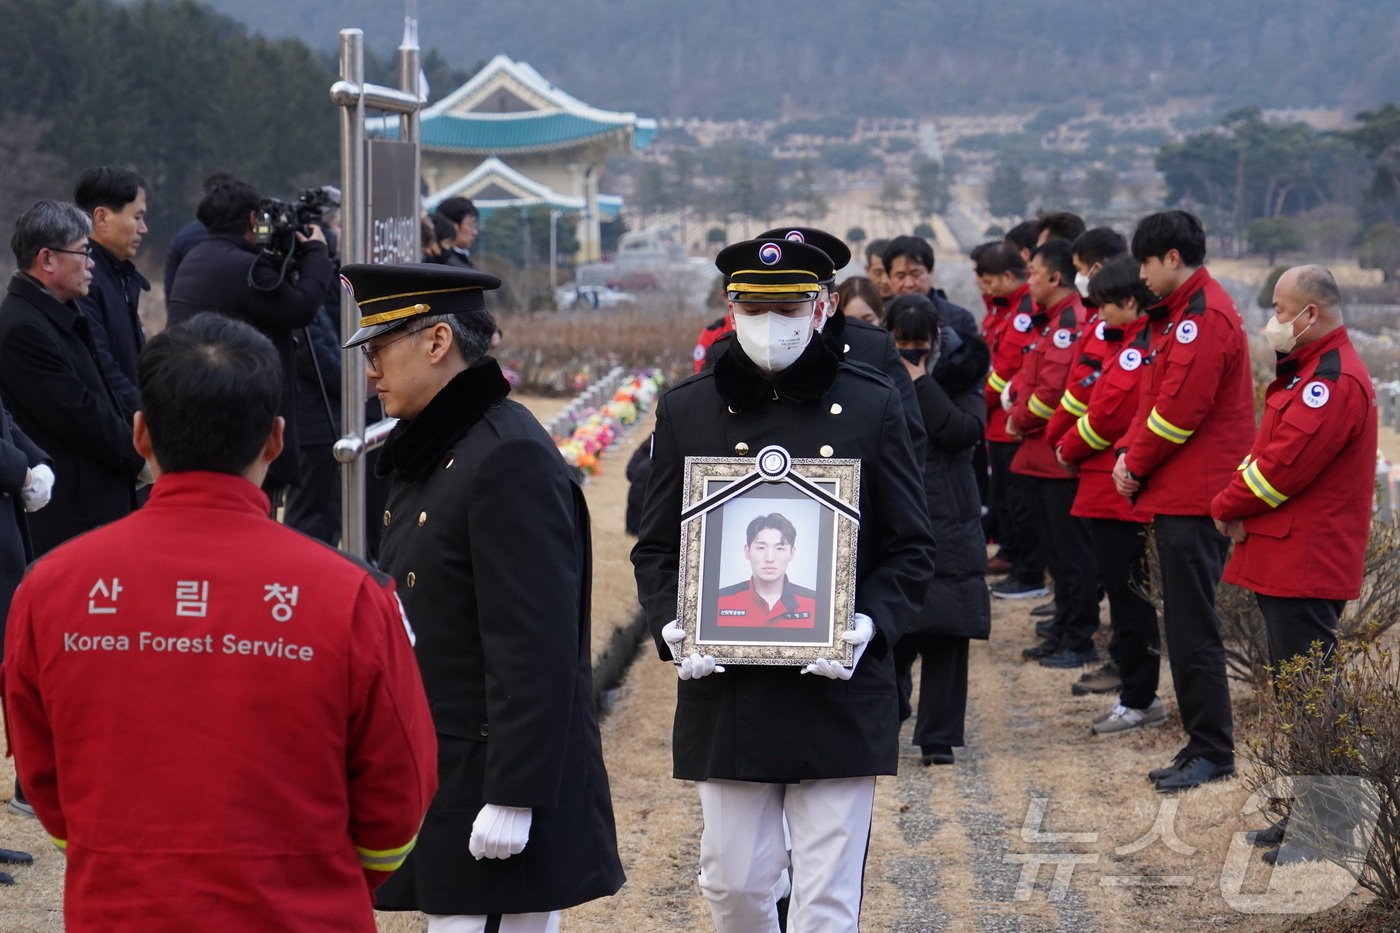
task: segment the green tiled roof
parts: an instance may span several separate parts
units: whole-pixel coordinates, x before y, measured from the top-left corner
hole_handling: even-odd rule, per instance
[[[493,118],[476,118],[442,114],[423,119],[421,125],[422,144],[427,147],[446,148],[464,151],[503,152],[551,149],[615,132],[628,126],[624,123],[602,121],[564,112],[555,112],[541,115],[522,115],[509,119]],[[398,126],[391,123],[386,129],[385,136],[397,137]]]

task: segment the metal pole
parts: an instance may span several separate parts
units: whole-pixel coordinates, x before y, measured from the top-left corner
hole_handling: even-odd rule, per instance
[[[557,223],[561,215],[560,211],[551,209],[550,218],[550,277],[551,297],[557,288]]]
[[[339,98],[341,116],[342,210],[342,259],[346,264],[363,263],[368,255],[365,147],[365,106],[363,93],[358,93],[351,102]],[[360,557],[366,554],[365,514],[366,476],[363,456],[352,456],[344,465],[342,491],[342,548]],[[344,354],[341,391],[344,437],[359,439],[365,434],[365,378],[363,357],[358,351]],[[340,31],[340,78],[358,89],[364,89],[363,31],[349,27]],[[341,299],[342,333],[348,336],[358,328],[359,310],[351,295],[343,293]]]

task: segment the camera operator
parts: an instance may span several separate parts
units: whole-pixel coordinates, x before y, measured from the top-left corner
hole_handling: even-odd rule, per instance
[[[198,204],[196,215],[209,231],[209,237],[191,250],[178,267],[167,302],[167,326],[174,325],[202,311],[211,311],[249,323],[269,337],[277,349],[282,367],[282,400],[279,413],[286,419],[284,452],[272,465],[264,485],[275,503],[284,488],[297,485],[300,472],[295,351],[299,330],[310,324],[323,304],[335,271],[320,226],[308,225],[307,232],[295,231],[295,244],[285,258],[274,257],[261,247],[254,229],[259,220],[261,199],[257,191],[245,183],[233,181],[215,186]]]

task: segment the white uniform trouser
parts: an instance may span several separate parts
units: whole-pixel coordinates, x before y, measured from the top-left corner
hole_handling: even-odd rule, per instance
[[[428,933],[559,933],[561,911],[541,913],[486,915],[428,915]]]
[[[782,891],[781,877],[789,863],[783,828],[785,814],[791,835],[792,889],[787,921],[788,933],[853,933],[858,930],[864,866],[872,818],[875,777],[867,777],[805,781],[793,785],[714,780],[697,783],[703,814],[699,885],[708,900],[718,933],[778,933],[775,891]]]

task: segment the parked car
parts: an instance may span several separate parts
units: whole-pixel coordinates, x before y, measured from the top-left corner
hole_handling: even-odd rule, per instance
[[[556,305],[560,311],[612,308],[635,303],[636,299],[633,294],[609,286],[589,285],[569,285],[558,288],[555,295]]]

